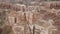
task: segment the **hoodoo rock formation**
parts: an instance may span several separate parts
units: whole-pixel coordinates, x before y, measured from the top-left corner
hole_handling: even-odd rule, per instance
[[[60,7],[59,3],[47,2],[43,3],[45,2],[41,2],[38,7],[36,4],[36,6],[32,5],[33,6],[28,6],[21,4],[15,4],[17,5],[13,4],[1,3],[0,4],[0,9],[3,10],[4,10],[5,14],[6,12],[5,21],[5,25],[9,25],[10,26],[12,30],[11,34],[56,34],[60,34]],[[1,11],[0,11],[1,14],[3,12]],[[2,28],[3,28],[3,27],[2,26]],[[13,32],[14,33],[12,33],[12,32]]]

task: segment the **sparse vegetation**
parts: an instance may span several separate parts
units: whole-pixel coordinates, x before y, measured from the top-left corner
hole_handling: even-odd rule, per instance
[[[60,13],[58,14],[58,10],[60,10],[60,1],[58,0],[58,1],[57,0],[29,0],[29,1],[28,0],[11,0],[10,2],[9,0],[5,0],[9,2],[4,2],[3,0],[2,3],[0,3],[0,8],[1,10],[0,10],[0,34],[12,34],[11,32],[13,31],[14,34],[21,34],[22,32],[23,34],[36,34],[39,33],[39,34],[50,34],[50,31],[52,31],[53,29],[55,29],[54,31],[56,31],[56,29],[55,26],[57,27],[58,30],[59,27],[57,27],[58,24],[60,26],[60,21],[59,20],[60,20]],[[53,21],[52,24],[51,21],[48,20],[51,19]],[[10,9],[10,11],[6,11],[5,9],[9,10]],[[16,30],[14,29],[16,27],[17,29]],[[22,28],[22,31],[20,30]],[[50,1],[49,3],[48,1]],[[57,24],[57,22],[59,23]],[[7,12],[7,15],[6,12]],[[53,24],[55,24],[53,25]],[[52,2],[53,1],[53,2]],[[3,9],[4,9],[4,10]],[[13,10],[13,11],[12,10]],[[59,11],[60,12],[60,11]],[[55,26],[54,25],[55,25]],[[24,33],[23,33],[24,32]]]

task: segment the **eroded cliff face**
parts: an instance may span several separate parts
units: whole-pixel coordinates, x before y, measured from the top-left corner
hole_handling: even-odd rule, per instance
[[[35,6],[33,5],[33,6],[29,6],[27,7],[26,5],[22,5],[22,4],[16,4],[16,5],[14,5],[14,7],[10,7],[10,8],[8,7],[9,8],[8,10],[5,10],[6,13],[6,21],[5,21],[5,27],[7,25],[9,26],[9,28],[11,28],[12,32],[10,34],[59,34],[60,32],[59,30],[60,30],[60,27],[59,27],[60,26],[60,11],[59,8],[57,9],[53,8],[59,6],[59,4],[56,4],[54,3],[53,4],[51,2],[50,3],[41,3],[39,6]],[[4,4],[2,4],[3,6],[1,6],[2,8],[1,9],[6,8],[7,9],[7,7]],[[16,6],[16,8],[17,10],[14,9],[11,9],[11,8],[15,8],[15,6]],[[11,4],[10,6],[12,6]],[[5,7],[3,7],[4,5]],[[51,8],[51,6],[53,7]],[[3,26],[2,28],[4,28]],[[57,6],[54,6],[57,5]],[[17,6],[19,6],[17,7]],[[18,8],[18,7],[20,7]],[[55,4],[55,5],[54,5]],[[8,6],[9,6],[9,5]],[[46,6],[47,5],[47,6]],[[3,31],[4,32],[4,31]]]

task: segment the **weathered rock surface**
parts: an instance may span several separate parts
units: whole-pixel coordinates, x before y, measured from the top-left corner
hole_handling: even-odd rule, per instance
[[[9,8],[9,10],[8,10],[7,11],[5,10],[6,13],[6,19],[5,19],[6,21],[5,21],[5,25],[9,25],[9,29],[11,27],[13,34],[59,34],[60,33],[60,10],[59,10],[60,9],[59,7],[60,7],[59,4],[53,3],[53,4],[52,3],[46,3],[46,4],[42,3],[40,6],[28,6],[28,7],[26,5],[22,5],[23,4],[15,5],[13,6],[11,5],[13,7]],[[2,8],[1,9],[5,8],[4,9],[7,9],[8,6],[10,6],[10,5],[3,4],[1,5]],[[14,9],[14,7],[16,6],[16,8],[17,10]],[[17,6],[18,6],[19,8],[17,8]],[[11,8],[13,8],[12,10]],[[11,32],[10,34],[12,34]],[[2,6],[2,5],[4,5]],[[57,5],[55,6],[55,5]],[[18,9],[20,9],[18,10]],[[2,27],[2,28],[4,28]],[[55,5],[54,4],[55,4]],[[47,5],[47,6],[46,6]],[[4,6],[4,7],[3,7]],[[6,8],[5,7],[6,7]],[[51,8],[52,7],[52,8]],[[57,9],[58,8],[58,9]],[[1,13],[0,14],[1,14]]]

